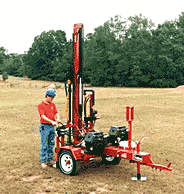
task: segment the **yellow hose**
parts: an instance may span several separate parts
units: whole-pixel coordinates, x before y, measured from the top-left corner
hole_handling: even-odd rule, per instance
[[[69,93],[68,91],[66,97],[65,110],[65,117],[68,122],[69,118]],[[68,85],[71,84],[71,80],[67,80],[67,83]]]
[[[68,93],[66,97],[65,108],[65,117],[68,122],[69,118],[69,95]]]

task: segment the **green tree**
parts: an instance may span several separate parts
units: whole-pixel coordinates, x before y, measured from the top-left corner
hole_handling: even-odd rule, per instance
[[[8,79],[8,75],[7,72],[3,72],[2,77],[3,77],[3,81],[7,80]]]
[[[111,19],[107,21],[108,24],[110,28],[110,31],[114,33],[116,38],[116,40],[120,40],[122,42],[125,37],[125,35],[127,31],[128,27],[127,20],[122,20],[122,17],[120,15],[116,15],[113,17],[111,17]]]
[[[13,53],[9,54],[9,55],[6,61],[5,70],[8,74],[12,75],[17,76],[19,75],[18,70],[21,66],[23,62],[22,61],[22,56],[18,54],[14,53]]]
[[[5,71],[5,67],[6,53],[5,55],[6,49],[4,47],[0,47],[0,73],[3,73]]]
[[[154,50],[153,55],[153,65],[151,69],[150,67],[152,77],[152,81],[148,84],[151,86],[162,87],[174,87],[182,82],[183,78],[182,79],[183,76],[180,69],[181,63],[179,62],[183,61],[182,57],[183,49],[181,37],[182,35],[177,28],[176,23],[176,21],[166,21],[165,23],[158,25],[158,28],[152,32],[152,37],[154,41],[152,45],[153,45]]]
[[[120,57],[116,51],[117,49],[118,51],[118,42],[116,39],[114,32],[112,32],[108,23],[107,21],[103,26],[100,26],[96,28],[94,34],[91,34],[93,33],[87,35],[87,39],[85,43],[85,52],[84,67],[88,72],[88,77],[92,85],[107,86],[116,85],[116,79],[117,81],[116,74],[116,68],[118,57]]]
[[[17,75],[20,77],[22,77],[27,75],[27,68],[26,70],[27,67],[25,63],[25,58],[26,54],[21,54],[20,56],[19,54],[19,59],[20,61],[19,66],[17,71]]]
[[[67,80],[68,78],[69,80],[69,76],[72,64],[72,42],[70,41],[66,43],[64,48],[63,51],[62,58],[61,56],[57,57],[51,62],[53,67],[53,77],[55,81],[59,81],[63,82]]]
[[[122,52],[122,60],[120,61],[121,65],[119,69],[122,76],[122,84],[128,86],[138,86],[145,87],[149,82],[151,78],[151,77],[148,71],[149,68],[148,61],[152,57],[149,55],[153,52],[151,44],[152,43],[152,39],[150,31],[154,26],[154,23],[150,20],[141,14],[129,17],[126,23],[127,28],[126,31],[125,37],[122,43],[123,43],[121,48]]]
[[[60,59],[63,55],[63,52],[65,45],[67,41],[66,40],[65,32],[60,30],[55,31],[51,30],[53,31],[46,32],[42,32],[40,36],[35,37],[34,41],[31,48],[29,49],[28,54],[25,60],[29,70],[30,70],[29,75],[30,78],[36,79],[53,80],[54,78],[53,72],[54,68],[53,66],[54,64],[53,60],[57,61],[56,58]]]

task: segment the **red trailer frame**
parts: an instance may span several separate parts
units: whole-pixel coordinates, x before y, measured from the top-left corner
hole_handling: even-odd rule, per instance
[[[56,146],[55,150],[56,154],[56,164],[64,174],[76,174],[76,169],[77,161],[81,161],[86,162],[95,157],[99,157],[99,155],[91,154],[85,151],[84,137],[91,131],[95,132],[94,127],[94,121],[95,119],[93,114],[92,109],[95,103],[95,94],[94,90],[83,90],[82,77],[83,64],[82,66],[82,53],[83,31],[83,24],[74,24],[73,45],[73,70],[72,74],[73,76],[68,83],[69,101],[69,119],[66,125],[58,128],[58,134],[61,134],[56,137]],[[140,142],[133,142],[132,139],[132,122],[134,119],[134,107],[126,107],[126,120],[128,123],[128,141],[121,142],[122,144],[115,145],[115,146],[108,142],[105,144],[103,152],[100,156],[108,162],[116,164],[120,162],[120,159],[126,159],[133,163],[137,163],[137,175],[136,180],[140,180],[144,177],[141,177],[140,165],[145,165],[154,168],[166,171],[172,171],[170,162],[168,166],[164,166],[152,163],[154,162],[151,159],[151,153],[140,152]],[[86,105],[89,100],[90,106],[90,114],[88,117],[86,114]],[[85,97],[84,104],[84,108],[83,105],[83,97]],[[68,135],[68,141],[64,138]],[[84,123],[83,120],[83,111],[84,113]],[[134,146],[131,145],[134,143]]]

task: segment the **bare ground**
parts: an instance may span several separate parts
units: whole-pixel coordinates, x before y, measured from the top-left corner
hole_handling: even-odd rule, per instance
[[[101,119],[97,121],[95,128],[104,132],[108,132],[110,126],[117,124],[127,125],[125,121],[125,108],[127,105],[135,107],[135,120],[133,123],[133,140],[141,140],[145,135],[145,139],[141,145],[141,151],[152,153],[152,158],[155,163],[166,165],[171,161],[173,170],[172,172],[162,172],[153,170],[149,167],[141,166],[142,175],[148,176],[147,182],[135,182],[130,180],[131,177],[136,175],[136,164],[131,164],[126,160],[121,160],[120,165],[112,166],[108,166],[102,165],[100,159],[96,159],[95,161],[82,165],[78,175],[74,176],[68,176],[64,175],[57,169],[50,168],[42,169],[39,161],[40,139],[38,128],[39,122],[37,111],[37,104],[43,99],[44,89],[6,88],[2,88],[0,96],[0,161],[0,193],[92,193],[90,194],[99,193],[183,193],[184,187],[184,159],[184,140],[183,131],[184,105],[183,100],[184,96],[184,92],[173,92],[173,89],[137,89],[115,88],[96,88],[96,106],[99,112]],[[59,109],[62,120],[65,120],[64,116],[65,98],[63,89],[58,89],[57,93],[57,97],[55,101]]]

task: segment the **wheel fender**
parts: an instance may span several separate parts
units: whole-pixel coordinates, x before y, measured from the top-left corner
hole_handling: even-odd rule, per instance
[[[72,149],[71,150],[72,154],[75,160],[82,160],[83,157],[81,156],[83,156],[82,151],[82,149],[80,148],[74,148]]]
[[[82,160],[83,156],[83,150],[81,148],[69,147],[64,147],[66,148],[62,148],[61,151],[65,150],[69,150],[72,154],[73,159],[78,160]]]

